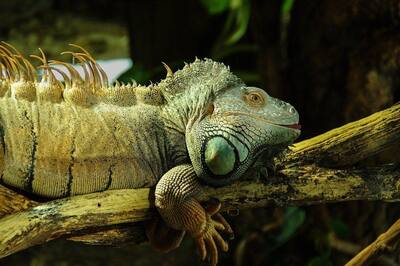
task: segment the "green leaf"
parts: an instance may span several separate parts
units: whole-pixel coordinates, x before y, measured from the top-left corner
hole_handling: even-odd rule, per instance
[[[243,37],[247,30],[249,22],[250,16],[250,0],[244,0],[238,1],[232,0],[231,5],[231,12],[234,18],[233,20],[235,25],[234,25],[232,33],[230,35],[225,42],[226,45],[231,45],[235,43],[241,39]]]
[[[297,231],[303,224],[306,216],[305,211],[297,207],[287,207],[286,211],[284,219],[285,219],[282,229],[276,240],[278,245],[281,245],[287,242]]]
[[[294,3],[294,0],[284,0],[284,1],[282,5],[281,10],[282,14],[286,15],[290,13]]]
[[[230,0],[230,5],[229,5],[231,9],[235,9],[238,8],[243,5],[243,2],[247,0]]]
[[[222,13],[228,9],[230,5],[231,0],[200,0],[201,4],[206,8],[209,14],[213,15]]]
[[[335,233],[338,236],[342,238],[346,238],[350,236],[351,232],[349,226],[342,221],[338,219],[333,219],[330,221],[330,225],[332,229]]]
[[[148,82],[152,75],[153,74],[149,71],[148,71],[142,66],[138,64],[133,64],[133,66],[123,73],[117,78],[118,81],[123,83],[127,83],[131,82],[132,79],[141,84]]]

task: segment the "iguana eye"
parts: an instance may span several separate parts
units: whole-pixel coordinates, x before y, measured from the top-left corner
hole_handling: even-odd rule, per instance
[[[261,107],[265,105],[265,99],[263,95],[261,93],[257,92],[252,92],[245,94],[244,97],[245,102],[252,106],[259,107]]]

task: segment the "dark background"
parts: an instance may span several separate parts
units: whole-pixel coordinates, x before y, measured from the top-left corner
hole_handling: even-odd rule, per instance
[[[119,78],[126,82],[133,78],[143,84],[159,81],[165,74],[160,62],[166,62],[175,70],[198,57],[208,57],[225,63],[248,84],[262,87],[272,95],[292,103],[299,111],[303,128],[302,138],[307,138],[388,107],[400,99],[400,0],[394,0],[192,0],[180,1],[174,0],[130,1],[114,0],[82,1],[52,0],[26,0],[10,1],[0,0],[0,39],[10,42],[26,54],[37,53],[37,48],[42,47],[51,58],[57,58],[59,52],[69,49],[67,44],[71,42],[84,46],[98,59],[129,57],[133,59],[134,66]],[[220,265],[342,265],[361,248],[373,240],[400,216],[400,208],[395,203],[367,202],[353,202],[314,206],[281,208],[271,207],[262,209],[243,211],[237,216],[228,217],[236,232],[236,239],[231,242],[230,251],[220,257]],[[82,265],[201,265],[194,244],[190,239],[186,239],[182,247],[169,254],[158,254],[147,245],[118,248],[85,246],[81,244],[59,240],[18,253],[0,261],[0,265],[29,265],[33,266],[56,265],[65,266]],[[371,165],[400,160],[397,147],[361,163]],[[379,259],[377,265],[397,265],[400,261],[399,251]]]

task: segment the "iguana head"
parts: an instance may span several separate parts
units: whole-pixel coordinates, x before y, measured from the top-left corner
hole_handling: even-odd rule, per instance
[[[300,135],[299,116],[294,107],[287,103],[272,97],[262,90],[255,87],[237,86],[229,89],[209,103],[202,116],[193,122],[187,130],[186,139],[188,151],[196,172],[200,178],[208,184],[217,186],[226,184],[240,177],[255,160],[263,150],[268,149],[273,153],[283,149],[294,141]]]
[[[238,179],[254,162],[260,153],[267,150],[273,154],[282,150],[294,141],[300,134],[299,116],[294,107],[285,102],[270,96],[260,88],[246,86],[241,80],[231,73],[227,67],[222,64],[216,63],[210,60],[202,61],[197,61],[183,69],[175,78],[179,87],[191,87],[182,90],[171,104],[180,109],[175,119],[180,120],[182,116],[186,117],[185,130],[186,144],[190,159],[199,178],[209,185],[218,186],[224,185]]]

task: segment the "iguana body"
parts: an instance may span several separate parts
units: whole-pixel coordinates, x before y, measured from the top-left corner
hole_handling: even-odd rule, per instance
[[[58,62],[69,68],[70,78],[64,72],[65,86],[56,80],[43,53],[41,59],[44,70],[41,80],[37,81],[35,70],[13,47],[0,45],[2,74],[3,78],[0,82],[0,119],[2,144],[0,153],[1,179],[4,183],[37,195],[54,198],[88,193],[110,189],[149,187],[155,186],[155,205],[163,219],[147,227],[150,244],[164,251],[178,246],[185,231],[195,238],[203,258],[210,252],[212,265],[217,263],[217,247],[227,251],[227,245],[220,235],[219,231],[231,232],[230,226],[218,212],[220,205],[202,206],[196,199],[203,185],[222,186],[240,178],[263,150],[276,151],[282,150],[299,135],[298,114],[291,105],[269,96],[258,88],[248,87],[222,64],[207,60],[198,60],[173,74],[167,66],[168,76],[158,84],[146,87],[131,85],[109,87],[105,74],[86,51],[71,53],[75,59],[81,62],[86,74],[83,79],[69,64]],[[161,239],[159,231],[164,222],[171,228],[167,238]]]
[[[159,108],[149,105],[136,105],[128,108],[102,104],[89,108],[72,105],[68,103],[29,102],[24,100],[16,100],[12,98],[1,98],[0,103],[1,124],[3,128],[4,152],[4,169],[2,175],[2,179],[5,183],[38,195],[54,198],[87,193],[112,189],[149,187],[155,185],[162,174],[174,166],[174,148],[179,148],[179,144],[172,147],[166,131],[159,117]],[[183,139],[180,144],[185,144]]]

